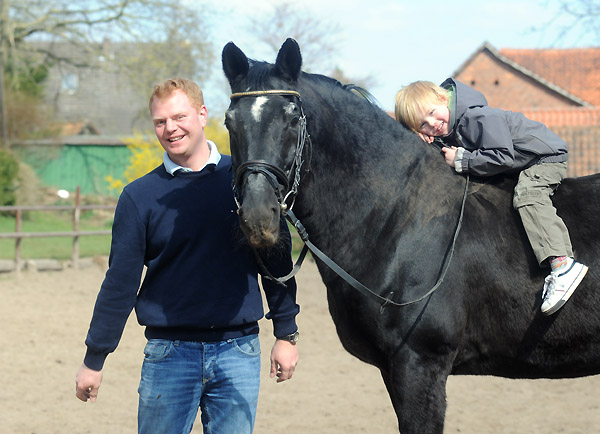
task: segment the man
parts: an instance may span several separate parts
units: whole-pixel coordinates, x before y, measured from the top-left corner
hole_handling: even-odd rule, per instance
[[[115,350],[130,312],[135,306],[138,322],[145,327],[146,345],[139,390],[138,433],[190,433],[199,407],[204,432],[228,434],[252,432],[256,412],[260,374],[260,351],[257,322],[263,315],[262,300],[257,279],[257,266],[252,252],[242,238],[231,188],[230,157],[219,154],[215,145],[206,139],[204,131],[207,121],[207,112],[201,91],[195,83],[184,79],[171,79],[156,86],[150,100],[150,109],[157,137],[165,151],[162,165],[124,188],[115,211],[109,267],[98,295],[86,341],[87,351],[76,378],[76,396],[83,401],[95,401],[101,381],[103,364],[108,354]],[[296,285],[293,279],[284,286],[264,279],[263,284],[276,338],[271,354],[271,377],[278,376],[278,382],[291,378],[298,360],[296,316],[299,310],[295,301]],[[280,248],[265,255],[266,266],[273,275],[285,275],[292,269],[289,236]],[[144,265],[148,268],[140,288],[139,285]]]

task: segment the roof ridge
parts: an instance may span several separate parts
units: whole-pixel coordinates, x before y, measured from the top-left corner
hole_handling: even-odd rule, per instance
[[[505,51],[520,51],[539,52],[562,51],[560,52],[575,51],[600,51],[600,47],[594,46],[587,47],[579,47],[557,48],[515,48],[505,47],[498,50],[501,53]]]

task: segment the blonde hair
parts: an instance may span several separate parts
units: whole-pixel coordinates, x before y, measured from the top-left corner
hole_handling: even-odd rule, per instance
[[[149,101],[149,108],[152,112],[152,104],[155,99],[161,100],[170,97],[175,91],[180,90],[185,93],[189,100],[192,107],[199,111],[204,104],[204,100],[202,91],[196,83],[190,80],[181,78],[172,78],[154,86],[154,89]]]
[[[398,91],[395,98],[395,115],[396,119],[414,132],[418,133],[421,121],[422,114],[433,106],[442,103],[447,103],[449,100],[449,91],[429,81],[415,81]]]

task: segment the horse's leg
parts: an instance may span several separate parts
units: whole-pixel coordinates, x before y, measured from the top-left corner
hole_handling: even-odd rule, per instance
[[[390,369],[386,372],[382,371],[382,376],[393,404],[398,420],[399,429],[402,434],[442,434],[443,430],[446,408],[446,382],[449,371],[446,367],[446,361],[428,359],[426,362],[416,354],[412,354],[411,361],[396,360],[390,364]]]

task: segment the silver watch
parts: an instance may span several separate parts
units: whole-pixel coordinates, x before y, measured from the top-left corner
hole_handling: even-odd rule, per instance
[[[298,342],[299,338],[299,333],[297,330],[296,332],[291,334],[287,335],[277,338],[278,339],[287,341],[295,345]]]

